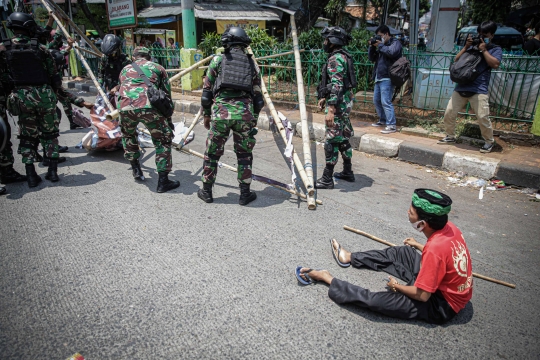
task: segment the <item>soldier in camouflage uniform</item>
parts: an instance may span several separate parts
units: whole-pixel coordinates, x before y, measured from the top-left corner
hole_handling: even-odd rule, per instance
[[[354,175],[352,171],[352,147],[349,140],[354,134],[349,115],[352,108],[354,97],[353,89],[357,86],[352,57],[341,47],[348,44],[350,37],[343,28],[335,27],[323,29],[322,34],[325,39],[323,46],[325,52],[329,53],[327,64],[323,70],[322,80],[318,89],[319,108],[322,110],[326,105],[326,132],[324,148],[325,149],[326,165],[322,177],[318,179],[315,185],[316,189],[334,189],[333,176],[351,182],[355,181]],[[332,173],[338,160],[339,153],[341,153],[344,165],[343,172]]]
[[[58,160],[58,152],[59,120],[55,111],[57,99],[55,89],[61,86],[61,80],[56,72],[53,59],[49,52],[35,40],[37,25],[30,15],[23,13],[15,12],[10,15],[7,21],[7,26],[15,33],[15,37],[5,43],[6,51],[3,52],[2,61],[6,64],[13,85],[13,89],[8,99],[7,108],[14,115],[18,115],[18,122],[20,129],[20,142],[19,149],[22,155],[22,160],[25,165],[28,185],[33,188],[38,185],[41,179],[36,173],[34,165],[37,154],[37,147],[40,141],[50,160],[46,179],[55,182],[59,180],[57,172]]]
[[[168,175],[172,167],[172,161],[171,148],[173,136],[173,131],[169,125],[166,118],[153,107],[148,98],[148,87],[135,66],[136,64],[155,87],[168,93],[170,98],[171,89],[167,74],[164,68],[158,64],[151,62],[150,52],[148,48],[142,47],[137,47],[133,54],[135,61],[122,70],[120,76],[120,85],[118,107],[120,114],[120,123],[123,136],[122,140],[126,159],[131,162],[134,179],[145,180],[139,162],[140,155],[137,131],[137,126],[141,121],[150,131],[155,150],[155,161],[159,177],[157,192],[161,193],[180,187],[180,182],[168,180]],[[172,100],[170,106],[173,107]]]
[[[202,177],[203,187],[198,192],[199,198],[208,203],[213,202],[212,187],[215,182],[219,160],[224,152],[224,146],[232,129],[233,133],[234,148],[238,161],[238,180],[240,188],[239,205],[246,205],[256,199],[256,193],[249,190],[252,179],[252,151],[256,142],[254,136],[259,112],[265,106],[261,91],[261,79],[259,69],[249,55],[245,53],[245,49],[252,41],[241,27],[232,27],[223,33],[221,40],[225,50],[224,54],[214,57],[205,75],[201,103],[204,110],[204,127],[209,130],[203,166],[204,166]]]
[[[112,34],[107,34],[104,38],[101,46],[101,50],[104,54],[99,63],[98,68],[98,74],[97,78],[100,85],[107,91],[114,93],[118,90],[120,73],[127,65],[131,64],[131,61],[126,54],[121,53],[121,48],[122,42],[120,38]]]

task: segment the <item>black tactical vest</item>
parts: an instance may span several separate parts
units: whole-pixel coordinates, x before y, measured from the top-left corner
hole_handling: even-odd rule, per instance
[[[108,59],[107,65],[105,69],[104,78],[104,82],[107,89],[111,89],[115,87],[115,86],[119,84],[119,80],[120,74],[123,68],[123,65],[126,59],[126,54],[121,54],[112,62]]]
[[[49,75],[44,66],[44,63],[48,54],[39,49],[39,43],[37,39],[31,39],[29,42],[16,44],[9,40],[4,41],[6,60],[11,80],[14,86],[38,86],[46,84],[50,84],[50,80]]]
[[[354,63],[352,58],[350,54],[343,49],[339,49],[331,53],[328,58],[327,62],[324,66],[322,72],[322,80],[318,88],[322,90],[327,89],[328,81],[328,61],[334,54],[339,53],[345,56],[347,63],[347,75],[346,73],[343,80],[344,84],[345,91],[356,88],[357,86],[357,82],[355,73],[354,68]]]
[[[253,94],[253,88],[254,64],[251,55],[244,53],[242,49],[237,48],[233,48],[223,54],[220,66],[221,68],[215,83],[213,90],[214,94],[218,94],[220,90],[225,88],[239,90]]]

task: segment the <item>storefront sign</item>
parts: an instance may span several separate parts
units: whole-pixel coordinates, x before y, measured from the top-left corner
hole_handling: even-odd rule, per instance
[[[136,27],[137,25],[136,0],[106,0],[108,18],[109,22],[109,29],[127,28]]]
[[[222,34],[227,28],[232,27],[239,27],[246,28],[253,27],[263,29],[265,28],[266,22],[265,20],[216,20],[217,32],[218,34]]]

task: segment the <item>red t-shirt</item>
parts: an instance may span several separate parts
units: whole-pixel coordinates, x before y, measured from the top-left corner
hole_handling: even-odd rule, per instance
[[[416,287],[428,292],[433,293],[440,290],[445,299],[456,313],[463,309],[470,300],[472,296],[472,287],[473,283],[472,274],[472,267],[470,254],[462,234],[460,230],[454,225],[450,220],[444,228],[434,233],[427,241],[422,253],[422,263],[420,271],[415,283]]]

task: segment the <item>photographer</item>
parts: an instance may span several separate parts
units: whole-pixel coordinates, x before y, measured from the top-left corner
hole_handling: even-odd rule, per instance
[[[387,134],[396,132],[396,120],[394,110],[392,103],[392,96],[394,91],[394,87],[390,79],[389,70],[393,63],[402,56],[402,44],[391,36],[389,28],[385,25],[381,25],[376,30],[376,36],[369,40],[369,49],[368,54],[369,60],[375,64],[372,77],[375,81],[375,85],[373,99],[376,110],[379,117],[379,121],[372,125],[377,127],[382,126],[387,126],[380,133]]]
[[[479,152],[488,153],[492,151],[494,144],[493,131],[489,115],[489,101],[488,90],[491,74],[491,70],[498,68],[502,59],[502,51],[501,47],[493,44],[492,40],[497,29],[496,23],[492,21],[486,21],[477,27],[478,35],[473,37],[470,34],[464,47],[456,56],[454,62],[457,63],[461,56],[467,52],[480,52],[482,59],[475,69],[478,77],[469,83],[456,85],[455,89],[445,111],[444,118],[444,122],[446,137],[438,142],[440,144],[448,144],[455,143],[455,135],[456,119],[459,111],[463,109],[469,102],[476,115],[482,136],[485,141],[485,143]]]

